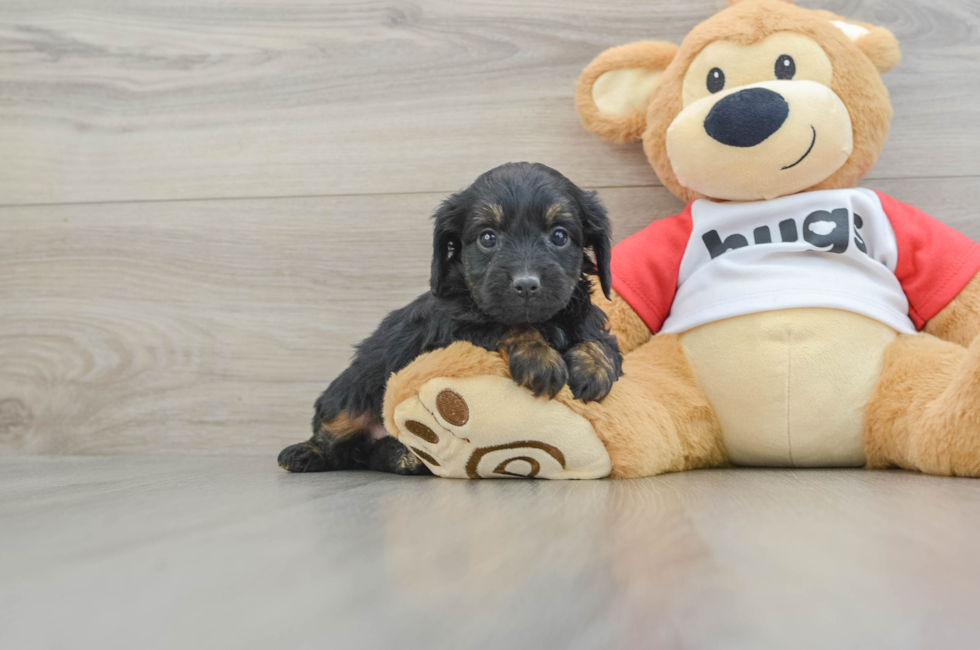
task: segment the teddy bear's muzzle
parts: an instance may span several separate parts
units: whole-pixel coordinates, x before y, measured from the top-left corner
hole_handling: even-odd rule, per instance
[[[731,94],[716,102],[704,120],[704,131],[713,139],[725,145],[737,147],[752,147],[761,143],[779,130],[789,116],[789,105],[779,93],[763,88],[747,88]]]
[[[737,87],[705,97],[690,104],[679,113],[667,130],[666,146],[671,165],[679,183],[710,198],[728,200],[749,200],[770,199],[804,190],[825,180],[845,163],[853,150],[852,124],[847,109],[839,97],[828,87],[818,82],[802,80],[786,81],[777,80]]]

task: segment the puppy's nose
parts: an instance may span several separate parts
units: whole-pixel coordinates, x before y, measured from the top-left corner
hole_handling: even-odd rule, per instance
[[[705,118],[704,127],[707,134],[722,144],[738,147],[750,147],[758,145],[778,130],[786,120],[789,112],[788,102],[779,94],[765,88],[748,88],[727,96],[716,103]]]
[[[523,275],[514,278],[512,284],[513,289],[522,297],[526,299],[532,297],[540,288],[540,280],[538,276],[534,275]]]

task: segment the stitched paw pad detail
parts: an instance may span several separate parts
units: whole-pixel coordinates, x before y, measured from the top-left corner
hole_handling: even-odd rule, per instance
[[[437,476],[461,478],[600,478],[608,475],[610,470],[609,456],[590,423],[559,402],[534,397],[510,380],[502,377],[481,376],[460,379],[436,378],[423,385],[418,395],[396,405],[394,415],[401,441]]]

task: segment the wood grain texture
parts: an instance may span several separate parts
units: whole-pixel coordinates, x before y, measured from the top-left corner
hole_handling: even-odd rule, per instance
[[[353,345],[370,333],[386,313],[426,290],[431,249],[429,216],[442,197],[439,193],[353,197],[171,202],[0,208],[0,413],[0,453],[91,454],[196,453],[274,455],[279,448],[307,436],[313,400],[349,360]],[[980,186],[971,179],[878,182],[873,185],[938,217],[979,240]],[[677,213],[683,205],[661,187],[605,189],[600,192],[612,215],[616,240],[638,231],[654,219]]]
[[[427,290],[430,239],[428,217],[439,196],[409,196],[182,203],[122,204],[11,209],[0,216],[0,284],[5,316],[0,327],[0,403],[25,415],[0,435],[1,445],[38,453],[132,453],[149,443],[160,451],[262,449],[268,454],[284,442],[307,434],[312,401],[350,357],[352,345],[373,329],[387,311]]]
[[[358,473],[287,475],[269,459],[135,458],[0,458],[0,647],[9,648],[367,648],[440,649],[459,648],[606,648],[905,649],[974,647],[978,633],[980,482],[893,472],[797,470],[708,470],[623,482],[464,481]]]
[[[584,186],[600,188],[620,239],[683,207],[658,184],[638,145],[612,146],[584,132],[573,110],[573,84],[583,66],[603,48],[649,37],[677,41],[725,1],[622,0],[374,1],[225,0],[0,0],[0,425],[0,648],[510,648],[973,648],[978,635],[980,482],[895,472],[751,470],[696,472],[625,482],[467,482],[370,474],[290,475],[275,468],[274,453],[307,435],[313,400],[385,314],[426,289],[430,254],[429,216],[442,197],[500,162],[524,159],[550,163]],[[890,141],[866,185],[912,203],[980,241],[980,85],[980,4],[955,0],[800,0],[891,29],[901,40],[905,61],[886,77],[897,110]]]
[[[545,0],[377,2],[270,0],[177,2],[103,0],[1,0],[0,5],[0,148],[6,157],[0,169],[0,204],[451,191],[492,166],[512,159],[550,163],[586,185],[602,187],[658,184],[638,145],[616,147],[583,131],[573,108],[573,86],[580,71],[601,49],[644,38],[679,41],[693,26],[727,4],[723,0],[590,2]],[[980,88],[971,81],[980,76],[980,4],[955,0],[824,0],[804,3],[889,27],[903,43],[904,62],[886,77],[897,110],[892,135],[872,179],[980,175]]]

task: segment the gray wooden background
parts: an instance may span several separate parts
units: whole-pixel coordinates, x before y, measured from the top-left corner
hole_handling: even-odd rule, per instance
[[[368,333],[384,314],[427,288],[430,214],[442,197],[494,165],[513,159],[554,165],[584,187],[598,188],[612,212],[617,240],[682,207],[657,182],[638,145],[620,147],[603,142],[582,130],[571,101],[578,72],[603,48],[639,39],[680,40],[691,27],[727,4],[722,0],[562,0],[332,2],[195,0],[0,0],[0,453],[61,454],[271,454],[306,435],[313,399],[350,358],[350,346]],[[902,42],[904,62],[885,76],[896,110],[890,142],[866,184],[904,199],[980,240],[980,3],[973,0],[800,0],[804,5],[887,26]]]

